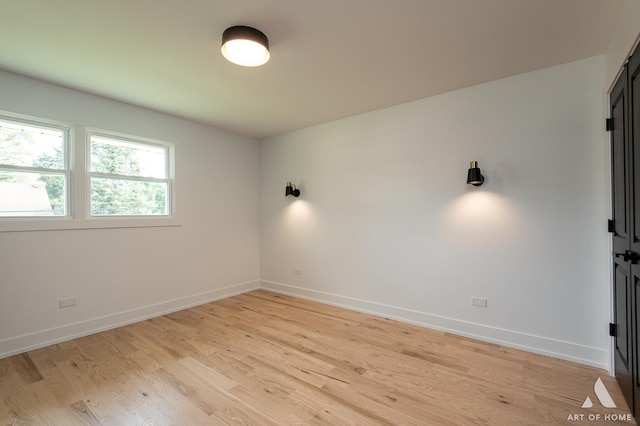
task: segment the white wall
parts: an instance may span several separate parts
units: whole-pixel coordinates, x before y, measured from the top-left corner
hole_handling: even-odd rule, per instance
[[[604,56],[598,57],[521,75],[267,139],[260,144],[261,186],[261,278],[265,288],[393,317],[602,367],[609,368],[609,313],[608,236],[605,229],[608,210],[607,144],[602,99]],[[487,182],[478,189],[465,184],[467,169],[471,160],[478,160]],[[297,183],[303,194],[295,201],[282,196],[287,180]],[[488,298],[488,309],[471,306],[471,296]]]
[[[640,1],[636,0],[627,0],[625,4],[619,21],[614,30],[605,54],[605,82],[607,88],[612,87],[615,82],[617,75],[632,52],[633,47],[637,43],[640,32]]]
[[[177,146],[179,210],[183,227],[160,228],[0,233],[0,357],[35,347],[262,286],[271,289],[401,319],[607,368],[609,363],[609,312],[608,239],[604,225],[608,213],[607,140],[603,127],[602,87],[606,72],[604,56],[513,77],[271,138],[260,143],[184,120],[6,73],[0,71],[0,109],[172,142]],[[488,181],[476,189],[464,184],[470,160],[478,160]],[[299,200],[284,199],[284,183],[292,179],[303,191]],[[77,296],[78,307],[60,310],[57,299]],[[471,296],[488,298],[487,309],[470,306]]]
[[[66,89],[0,71],[0,109],[55,120],[171,142],[176,144],[177,207],[182,227],[0,233],[0,357],[68,338],[259,287],[258,178],[259,142],[170,116]],[[59,309],[57,300],[76,296],[78,304],[75,308]]]

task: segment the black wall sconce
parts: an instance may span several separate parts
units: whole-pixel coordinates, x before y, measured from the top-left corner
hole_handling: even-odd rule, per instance
[[[479,186],[483,184],[485,180],[478,165],[478,161],[473,161],[470,163],[470,167],[468,171],[467,183],[475,186]]]
[[[285,196],[290,197],[292,196],[296,198],[300,196],[300,190],[296,188],[297,187],[290,182],[287,182],[287,185],[285,189]]]

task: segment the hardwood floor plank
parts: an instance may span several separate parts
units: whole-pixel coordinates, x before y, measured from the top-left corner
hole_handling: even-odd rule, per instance
[[[567,424],[570,414],[626,416],[629,412],[615,379],[598,369],[318,303],[259,290],[0,360],[0,424],[47,425],[315,425],[537,425]],[[619,408],[609,410],[597,404],[587,410],[580,407],[587,396],[597,403],[593,387],[600,377]],[[633,420],[615,424],[636,424]]]
[[[181,369],[176,369],[176,373],[188,378],[190,383],[195,385],[200,399],[206,406],[206,411],[211,411],[212,415],[227,423],[234,424],[276,424],[261,413],[234,396],[230,391],[240,384],[192,358],[186,358],[179,361]]]
[[[92,426],[99,426],[102,424],[96,416],[88,405],[82,399],[71,404],[70,405],[71,410],[77,414],[82,419],[85,424]]]
[[[43,379],[58,403],[59,405],[67,406],[72,404],[85,397],[85,393],[82,387],[76,386],[69,381],[65,375],[57,366],[50,367],[41,369],[43,374]]]
[[[16,356],[12,358],[13,360],[16,372],[28,383],[34,383],[43,379],[41,374],[37,367],[36,367],[28,353],[23,353]]]
[[[43,381],[32,383],[25,382],[16,372],[0,377],[0,397],[8,409],[4,415],[11,418],[2,418],[0,424],[44,424],[64,426],[82,424],[67,407],[59,405]]]

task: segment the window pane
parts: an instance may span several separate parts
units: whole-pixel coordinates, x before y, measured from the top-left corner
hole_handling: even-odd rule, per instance
[[[91,216],[116,215],[167,215],[167,192],[168,186],[166,182],[146,182],[118,179],[91,177]]]
[[[0,164],[16,166],[39,167],[54,169],[64,169],[64,131],[57,129],[49,129],[24,125],[16,122],[0,121]]]
[[[66,180],[64,175],[14,172],[0,170],[0,216],[65,216],[65,197]]]
[[[93,172],[115,174],[129,176],[150,177],[164,179],[167,177],[166,148],[150,145],[138,144],[92,136],[91,139],[91,165],[90,170]]]

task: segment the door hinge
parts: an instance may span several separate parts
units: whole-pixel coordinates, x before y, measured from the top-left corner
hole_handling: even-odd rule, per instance
[[[607,118],[606,121],[606,131],[612,131],[613,129],[613,118]]]
[[[615,232],[614,221],[613,219],[609,219],[608,222],[608,228],[607,228],[609,233],[611,233]]]
[[[609,326],[609,335],[612,337],[616,337],[617,333],[617,328],[616,324],[610,323]]]

